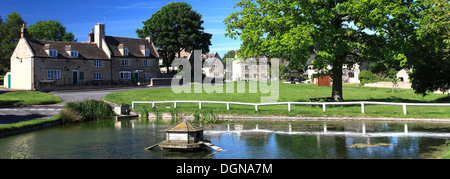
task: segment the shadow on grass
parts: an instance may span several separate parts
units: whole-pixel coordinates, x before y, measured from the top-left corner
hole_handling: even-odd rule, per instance
[[[20,122],[32,120],[41,118],[48,117],[48,116],[37,114],[31,114],[27,115],[0,115],[0,124],[12,124]]]

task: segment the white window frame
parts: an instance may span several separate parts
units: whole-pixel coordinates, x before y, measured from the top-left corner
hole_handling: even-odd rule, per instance
[[[128,48],[124,48],[123,50],[124,56],[128,56],[129,54],[129,49]]]
[[[145,49],[145,56],[148,57],[150,56],[150,50],[149,49]]]
[[[149,67],[151,66],[151,59],[144,59],[144,66]]]
[[[48,69],[47,72],[47,79],[50,80],[61,79],[61,70],[53,69]]]
[[[72,57],[78,57],[79,55],[78,51],[70,51],[71,58]]]
[[[100,72],[94,72],[94,80],[102,80],[102,73]]]
[[[101,60],[95,60],[94,63],[94,68],[101,68],[102,64],[101,66]]]
[[[49,49],[49,56],[53,57],[57,57],[58,55],[58,50],[53,49]]]
[[[122,59],[122,66],[128,66],[126,67],[130,66],[130,60],[128,59]]]
[[[150,80],[151,78],[151,73],[144,73],[145,80]]]
[[[120,79],[131,79],[131,72],[129,71],[120,71]]]

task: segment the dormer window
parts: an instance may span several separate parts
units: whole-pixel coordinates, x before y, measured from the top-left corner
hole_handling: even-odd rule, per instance
[[[150,50],[149,49],[145,49],[145,56],[148,57],[150,56]]]
[[[78,56],[78,51],[70,51],[70,56],[73,57],[77,58]]]
[[[58,55],[58,51],[54,49],[49,49],[49,56],[53,57],[57,57]]]
[[[123,50],[123,54],[124,56],[128,56],[129,55],[129,51],[128,48],[124,48]]]

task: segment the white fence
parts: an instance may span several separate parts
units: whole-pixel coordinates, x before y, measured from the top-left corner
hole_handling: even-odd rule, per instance
[[[153,109],[156,104],[162,104],[173,103],[176,109],[178,103],[199,103],[199,109],[202,109],[202,104],[226,104],[227,110],[230,110],[230,105],[239,105],[254,106],[256,111],[258,111],[258,107],[261,106],[285,105],[287,105],[289,113],[292,109],[292,105],[321,105],[323,109],[323,112],[326,112],[326,105],[361,105],[361,111],[364,115],[365,111],[365,105],[380,105],[403,106],[403,112],[406,116],[407,112],[407,106],[417,106],[446,107],[450,107],[450,103],[401,103],[379,102],[371,102],[367,101],[353,102],[291,102],[269,103],[247,103],[233,102],[211,101],[161,101],[155,102],[134,101],[132,104],[132,109],[136,109],[136,104],[152,104]]]

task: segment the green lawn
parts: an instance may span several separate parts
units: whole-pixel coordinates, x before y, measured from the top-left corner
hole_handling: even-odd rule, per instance
[[[287,112],[287,105],[271,106],[260,106],[258,112],[254,111],[254,106],[242,106],[232,105],[230,111],[226,111],[226,105],[214,104],[203,104],[203,111],[208,110],[218,114],[257,115],[276,115],[299,116],[349,116],[380,117],[395,117],[408,118],[412,117],[427,118],[449,118],[450,114],[450,107],[408,107],[408,115],[404,115],[400,106],[366,105],[365,114],[361,114],[361,110],[360,105],[352,106],[327,106],[327,112],[323,112],[321,107],[315,106],[307,106],[301,105],[293,106],[291,112]],[[127,104],[131,105],[132,101],[162,101],[185,100],[216,101],[246,102],[253,103],[261,103],[261,98],[270,94],[256,93],[249,93],[249,83],[246,83],[246,93],[237,93],[237,87],[236,83],[234,93],[215,93],[211,94],[205,93],[187,93],[175,94],[170,88],[162,89],[149,89],[120,92],[114,93],[106,96],[104,100],[119,104]],[[425,97],[416,94],[411,90],[397,89],[394,91],[388,88],[373,88],[361,87],[359,88],[348,86],[343,87],[344,99],[347,101],[371,101],[394,102],[433,103],[448,103],[450,99],[447,95],[435,94],[431,94]],[[309,98],[314,97],[326,97],[331,95],[331,87],[319,87],[308,84],[288,84],[280,83],[280,90],[278,102],[309,102]],[[198,104],[177,104],[177,112],[199,112]],[[157,106],[157,110],[168,111],[169,106],[173,107],[173,104],[162,104]],[[204,89],[210,89],[214,87],[208,86]],[[226,91],[226,86],[224,86],[224,91]],[[189,87],[184,88],[189,90]]]
[[[34,105],[55,104],[63,102],[60,98],[50,94],[36,91],[23,91],[19,92],[9,92],[2,94],[0,94],[0,105],[14,106],[27,105]]]

